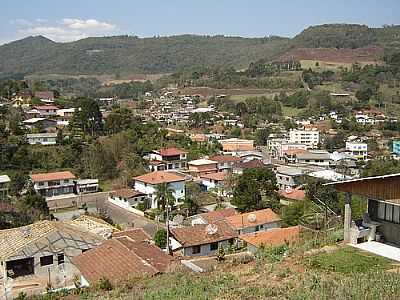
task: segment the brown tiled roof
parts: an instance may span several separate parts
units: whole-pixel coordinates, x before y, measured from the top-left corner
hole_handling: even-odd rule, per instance
[[[223,219],[229,216],[232,216],[236,214],[236,210],[233,208],[227,208],[225,209],[219,210],[201,214],[200,214],[196,217],[200,217],[204,219],[209,224],[210,224]]]
[[[123,244],[120,239],[112,239],[106,241],[101,245],[82,254],[73,258],[72,259],[73,264],[78,268],[86,280],[93,283],[104,277],[114,283],[132,278],[142,277],[146,275],[152,276],[160,272],[157,269],[137,255]]]
[[[210,160],[220,162],[218,163],[229,162],[237,162],[241,161],[241,158],[239,157],[228,155],[218,155],[210,157]]]
[[[57,180],[76,179],[75,175],[74,175],[69,171],[63,171],[63,172],[43,173],[35,174],[31,174],[30,176],[33,182],[43,182]]]
[[[153,165],[160,165],[165,163],[162,161],[156,160],[152,160],[148,162],[150,163],[148,164]]]
[[[164,148],[166,149],[161,149],[157,151],[160,155],[165,156],[175,156],[183,154],[186,154],[187,152],[183,150],[176,148]]]
[[[123,198],[127,199],[139,196],[145,195],[146,194],[137,191],[133,189],[125,188],[127,189],[122,189],[116,190],[110,193],[112,194],[112,195]]]
[[[301,230],[300,226],[292,226],[294,227],[282,228],[276,228],[261,232],[257,232],[249,234],[244,235],[240,235],[239,238],[249,244],[259,247],[263,245],[266,246],[275,246],[283,244],[287,242],[292,242],[298,240],[300,235]]]
[[[267,166],[262,162],[263,161],[256,159],[252,159],[254,160],[246,161],[248,162],[239,163],[235,166],[242,169],[246,169],[263,168]]]
[[[141,228],[134,228],[136,229],[132,229],[118,232],[113,233],[113,238],[116,238],[127,237],[136,242],[140,242],[150,240],[152,240],[152,237],[146,232]]]
[[[187,247],[206,244],[232,239],[237,237],[237,233],[223,220],[220,220],[213,223],[218,229],[215,234],[208,234],[206,230],[208,225],[197,225],[189,227],[175,228],[171,229],[171,232],[174,237],[183,247]]]
[[[201,178],[203,178],[217,181],[221,181],[225,180],[228,176],[229,175],[223,172],[219,172],[217,173],[213,173],[209,174],[201,175]]]
[[[156,184],[167,183],[183,181],[185,180],[185,178],[176,174],[177,173],[162,171],[156,171],[151,173],[150,173],[136,177],[133,179],[138,181],[143,182],[150,184]]]
[[[227,223],[237,230],[249,227],[265,224],[277,222],[281,221],[281,218],[269,208],[267,209],[250,212],[227,217],[226,219]],[[256,217],[253,223],[251,220],[250,214]]]
[[[149,264],[159,272],[167,272],[170,265],[173,260],[173,258],[165,253],[160,249],[154,245],[148,243],[144,241],[139,242],[135,242],[128,238],[120,238],[119,241],[131,251],[133,252],[143,260]]]

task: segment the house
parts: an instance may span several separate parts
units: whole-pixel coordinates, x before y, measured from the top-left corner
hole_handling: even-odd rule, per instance
[[[226,222],[240,235],[255,232],[261,231],[265,231],[274,228],[279,228],[281,219],[278,215],[268,208],[266,209],[245,213],[235,215],[231,216],[225,218]]]
[[[84,194],[91,193],[95,193],[99,191],[99,180],[97,179],[78,179],[76,182],[76,190],[77,194]]]
[[[359,142],[355,141],[351,142],[347,141],[349,142],[346,142],[346,152],[352,157],[358,160],[367,160],[368,154],[368,147],[367,143]]]
[[[235,215],[237,213],[235,209],[233,208],[225,208],[225,209],[213,211],[196,215],[191,217],[191,222],[192,226],[198,225],[211,224],[216,222],[217,221],[222,220],[229,216]]]
[[[76,109],[74,108],[66,108],[64,109],[58,109],[56,113],[57,115],[57,119],[63,121],[68,121],[72,118],[74,114]]]
[[[302,164],[318,166],[325,167],[329,167],[331,159],[329,152],[322,150],[311,150],[313,151],[308,151],[296,154],[296,159],[297,163]]]
[[[337,191],[345,193],[344,233],[344,241],[347,243],[357,244],[368,240],[367,246],[373,241],[384,241],[390,244],[400,245],[400,183],[400,174],[389,174],[391,175],[377,176],[325,184],[334,187]],[[353,195],[363,199],[367,202],[367,210],[363,217],[358,219],[352,219],[352,199]],[[397,252],[399,248],[394,248]]]
[[[135,278],[142,278],[148,276],[153,276],[157,274],[167,272],[174,260],[171,256],[165,254],[162,250],[146,241],[136,241],[127,236],[122,235],[113,238],[105,242],[101,245],[82,254],[73,258],[73,262],[81,274],[81,285],[86,286],[94,285],[102,278],[107,278],[113,284]]]
[[[236,163],[233,168],[233,174],[241,175],[243,174],[244,170],[250,169],[265,168],[267,167],[267,165],[263,163],[263,161],[256,159],[248,161]]]
[[[9,186],[11,181],[8,175],[0,175],[0,200],[4,200],[8,198]]]
[[[31,145],[38,145],[36,144],[45,145],[53,145],[57,144],[57,133],[38,133],[36,134],[27,134],[26,136],[27,142]]]
[[[34,96],[42,100],[54,101],[55,100],[55,96],[53,91],[39,91],[35,92]]]
[[[150,173],[133,178],[134,180],[134,189],[139,192],[145,194],[151,201],[150,207],[153,209],[158,208],[156,196],[157,187],[161,184],[166,184],[173,192],[173,196],[176,200],[176,204],[180,204],[180,200],[184,199],[185,195],[185,178],[178,174],[173,172],[161,171],[156,171],[151,173]]]
[[[306,175],[308,176],[320,179],[326,181],[334,182],[339,181],[348,180],[353,179],[353,177],[343,174],[336,172],[333,170],[319,170],[321,171],[317,171],[309,173]]]
[[[286,158],[287,160],[291,162],[290,157],[295,155],[296,154],[307,152],[308,146],[304,144],[290,143],[283,143],[281,144],[276,144],[275,152],[276,154],[274,158],[279,159],[281,160]]]
[[[317,148],[319,143],[320,143],[320,135],[318,130],[314,129],[306,129],[302,130],[296,129],[291,129],[289,133],[289,142],[292,143],[297,144],[301,144],[305,145],[309,148],[313,149]]]
[[[174,148],[165,148],[167,149],[153,150],[149,155],[150,163],[149,161],[150,171],[177,170],[185,169],[187,165],[187,152],[180,149]]]
[[[291,226],[293,227],[281,228],[277,228],[271,229],[267,231],[262,232],[258,232],[242,235],[239,236],[239,240],[243,241],[246,245],[248,251],[254,254],[262,247],[267,247],[278,246],[295,242],[300,239],[301,226]]]
[[[125,188],[127,189],[122,189],[116,190],[110,193],[108,201],[109,201],[114,204],[127,209],[134,208],[140,203],[144,203],[146,204],[147,195],[143,193],[133,190],[135,189],[131,189]]]
[[[40,117],[44,118],[55,117],[57,116],[57,112],[59,109],[60,108],[54,105],[42,105],[40,106],[35,106],[33,107],[35,110],[39,112]]]
[[[301,184],[301,178],[303,175],[303,170],[299,168],[294,167],[282,166],[278,166],[276,170],[276,174],[277,184],[280,190],[284,190],[288,188],[289,188],[293,189]]]
[[[240,158],[243,162],[249,161],[257,159],[260,160],[264,160],[264,156],[262,152],[258,151],[243,151],[235,153],[236,156]]]
[[[49,285],[55,289],[73,286],[76,275],[79,275],[79,271],[71,260],[84,252],[101,244],[111,235],[114,228],[110,225],[101,220],[85,216],[81,216],[77,220],[65,222],[51,221],[42,221],[22,227],[4,230],[0,230],[0,262],[2,266],[0,279],[2,285],[11,287],[3,296],[3,289],[0,290],[0,299],[10,299],[23,291],[30,295],[33,289],[36,293],[43,293]]]
[[[68,171],[61,172],[45,173],[35,174],[31,174],[30,178],[33,184],[35,191],[41,195],[47,198],[63,195],[73,194],[75,185],[74,180],[76,179],[75,175]]]
[[[197,159],[199,160],[195,160],[188,162],[188,167],[189,173],[193,175],[193,176],[200,177],[207,174],[216,173],[218,170],[218,162],[216,161],[211,160],[207,159]]]
[[[231,139],[220,140],[219,142],[222,146],[224,152],[232,152],[249,151],[253,151],[254,149],[254,140],[250,140],[234,138],[229,138]]]
[[[291,203],[304,200],[306,196],[306,193],[303,187],[298,187],[293,189],[291,188],[287,188],[284,190],[280,190],[279,192],[280,197],[281,195],[280,204],[285,205],[290,205]]]
[[[55,130],[57,125],[57,121],[44,118],[33,118],[25,120],[24,119],[23,123],[27,128],[32,130],[33,129],[35,128],[41,131],[48,131],[51,129]]]
[[[223,196],[227,197],[229,193],[227,189],[224,185],[225,180],[230,176],[227,173],[223,172],[217,172],[219,173],[214,173],[202,175],[200,177],[201,181],[201,185],[204,187],[205,191],[214,193],[218,195],[219,196]]]
[[[210,160],[218,162],[218,172],[232,172],[233,166],[237,163],[241,161],[241,158],[239,157],[228,155],[217,155],[210,157]]]
[[[215,255],[219,248],[223,247],[224,248],[234,245],[236,239],[238,235],[236,231],[223,220],[219,220],[211,224],[196,225],[191,227],[173,228],[171,230],[172,240],[173,238],[172,244],[176,244],[174,252],[183,256],[200,256]]]

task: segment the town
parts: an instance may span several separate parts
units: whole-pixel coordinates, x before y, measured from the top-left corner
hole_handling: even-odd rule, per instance
[[[400,52],[385,40],[364,41],[362,25],[311,26],[292,40],[318,44],[310,47],[287,46],[284,52],[270,59],[251,59],[245,68],[214,65],[195,66],[169,71],[157,76],[128,74],[71,76],[33,73],[23,75],[4,76],[0,68],[0,299],[118,299],[128,299],[134,295],[139,299],[329,299],[395,299],[400,293],[399,263],[400,259],[400,120]],[[335,37],[344,47],[321,46],[325,32],[336,32],[337,26],[348,35]],[[389,40],[400,33],[397,25],[374,30]],[[101,57],[103,51],[89,46],[84,55]],[[14,45],[17,41],[0,46],[0,55]],[[263,38],[263,43],[276,43],[279,37]],[[383,281],[392,288],[383,288]]]

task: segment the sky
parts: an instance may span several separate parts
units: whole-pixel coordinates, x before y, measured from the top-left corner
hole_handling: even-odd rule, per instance
[[[91,36],[130,35],[145,37],[185,34],[216,35],[259,37],[274,35],[293,37],[309,26],[328,23],[350,23],[365,24],[372,27],[380,27],[385,24],[400,24],[400,0],[139,0],[1,0],[2,7],[0,11],[0,44],[30,36],[42,35],[58,42],[68,42]]]

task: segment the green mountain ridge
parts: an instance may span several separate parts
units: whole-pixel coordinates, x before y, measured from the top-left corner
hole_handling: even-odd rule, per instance
[[[67,43],[57,43],[42,36],[30,37],[0,46],[0,77],[4,77],[19,74],[23,75],[40,74],[96,75],[107,74],[148,74],[167,73],[197,66],[231,66],[239,69],[247,67],[250,63],[259,60],[274,60],[289,51],[300,47],[311,48],[325,47],[348,48],[354,48],[370,46],[378,46],[391,49],[400,47],[400,26],[390,26],[382,28],[372,28],[362,25],[340,24],[313,26],[308,28],[292,39],[280,37],[252,38],[216,36],[181,35],[166,37],[141,38],[130,36],[93,37]]]

